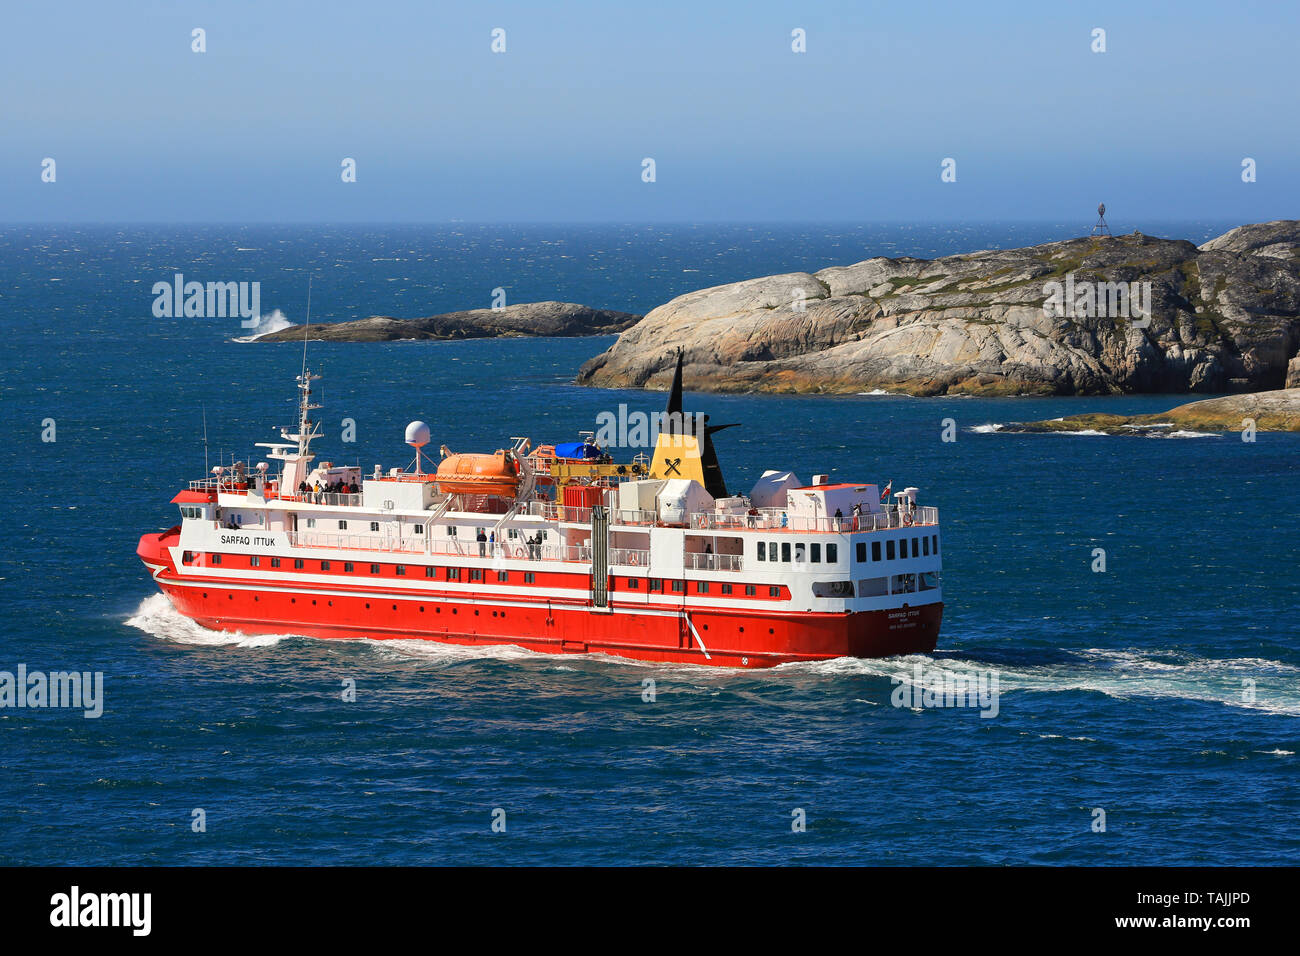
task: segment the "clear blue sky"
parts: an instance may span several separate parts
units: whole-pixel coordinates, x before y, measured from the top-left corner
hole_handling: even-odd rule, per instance
[[[247,0],[127,2],[11,2],[0,12],[0,221],[483,221],[930,220],[1086,218],[1101,199],[1124,218],[1223,218],[1244,221],[1300,216],[1299,4],[1288,2],[813,2],[442,3],[377,0],[343,4]],[[340,182],[342,158],[356,158],[358,183]],[[207,30],[207,53],[190,52],[193,27]],[[939,181],[944,157],[957,160],[957,183]],[[494,27],[506,29],[507,53],[489,50]],[[44,157],[57,162],[57,183],[39,181]],[[790,52],[792,29],[806,30],[807,53]],[[1257,160],[1257,182],[1241,182],[1242,158]],[[1106,29],[1107,53],[1090,51],[1094,27]],[[644,156],[657,161],[657,182],[640,181]]]

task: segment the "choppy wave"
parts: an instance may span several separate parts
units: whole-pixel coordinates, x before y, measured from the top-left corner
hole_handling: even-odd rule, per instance
[[[253,326],[251,334],[234,338],[236,342],[245,343],[254,341],[261,336],[287,328],[295,324],[284,316],[280,309],[276,309],[268,315],[259,315],[257,324]]]

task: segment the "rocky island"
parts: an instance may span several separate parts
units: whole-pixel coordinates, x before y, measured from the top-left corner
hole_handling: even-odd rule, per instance
[[[1245,225],[1203,244],[1133,234],[1081,238],[1016,249],[983,251],[934,259],[874,258],[853,265],[764,277],[692,292],[657,307],[581,368],[577,382],[600,387],[666,388],[680,348],[687,388],[716,391],[853,393],[878,389],[915,394],[1044,395],[1261,391],[1300,384],[1300,220]]]
[[[1084,414],[1043,421],[1000,425],[996,430],[1003,433],[1098,432],[1116,435],[1151,435],[1174,429],[1202,432],[1241,431],[1249,421],[1257,431],[1300,431],[1300,387],[1247,394],[1223,396],[1184,404],[1163,413],[1142,415]]]
[[[361,342],[372,342],[414,339],[436,340],[499,337],[533,336],[564,337],[615,334],[632,326],[641,316],[629,313],[598,309],[570,303],[548,301],[505,306],[499,309],[480,309],[440,314],[422,318],[402,319],[385,316],[375,316],[353,321],[311,325],[306,336],[312,340]],[[255,337],[256,342],[304,341],[303,325],[294,325]]]

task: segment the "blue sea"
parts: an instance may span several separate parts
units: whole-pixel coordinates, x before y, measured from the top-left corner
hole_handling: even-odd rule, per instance
[[[688,395],[691,407],[743,425],[716,437],[728,485],[745,491],[767,467],[914,486],[942,513],[946,614],[933,656],[877,661],[842,660],[748,672],[402,642],[328,642],[289,635],[251,638],[207,632],[172,613],[133,553],[140,534],[176,523],[172,494],[204,472],[204,417],[211,461],[251,455],[290,421],[300,346],[243,343],[237,319],[155,319],[151,286],[180,272],[190,281],[260,281],[263,313],[300,322],[311,276],[313,322],[486,307],[499,287],[511,303],[552,298],[641,313],[690,289],[766,274],[849,263],[875,255],[929,256],[1070,237],[1079,224],[841,225],[0,226],[0,313],[5,343],[0,398],[6,537],[0,553],[0,670],[103,672],[103,716],[66,709],[0,708],[0,864],[1294,864],[1300,854],[1300,530],[1297,509],[1300,434],[1125,436],[998,434],[990,425],[1094,411],[1157,412],[1186,400],[1176,396],[1009,399]],[[412,418],[431,422],[435,443],[491,452],[514,435],[570,440],[608,409],[661,409],[661,393],[590,390],[571,385],[580,363],[611,344],[604,339],[312,344],[308,359],[323,372],[323,458],[389,467],[410,461],[402,430]],[[894,707],[895,675],[925,671],[997,673],[999,709]],[[1148,223],[1142,231],[1205,241],[1234,223]],[[356,443],[340,442],[343,418],[356,421]]]

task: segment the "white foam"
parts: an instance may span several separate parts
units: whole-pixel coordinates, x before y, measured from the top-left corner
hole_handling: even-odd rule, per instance
[[[912,684],[914,664],[921,664],[928,677],[942,671],[955,677],[975,671],[998,671],[999,692],[1097,692],[1116,699],[1146,698],[1192,700],[1281,715],[1300,716],[1300,667],[1262,658],[1205,658],[1170,652],[1154,652],[1138,649],[1090,649],[1075,652],[1076,662],[1010,666],[976,659],[934,658],[922,654],[884,659],[839,658],[827,661],[781,665],[773,671],[801,670],[825,676],[852,676],[899,677]],[[1253,700],[1247,700],[1245,680],[1254,680]],[[1003,710],[1014,706],[1003,700]]]
[[[295,635],[285,634],[261,635],[247,635],[237,632],[215,631],[203,627],[176,610],[164,594],[155,594],[144,599],[134,614],[124,622],[160,639],[178,643],[207,646],[220,646],[259,647],[272,646]]]
[[[992,423],[974,426],[969,431],[976,433],[995,433],[1001,430],[1004,426],[1000,424]]]
[[[295,324],[284,316],[281,310],[277,309],[268,315],[259,315],[257,324],[251,328],[251,334],[234,338],[236,342],[245,343],[254,341],[261,336],[287,328]]]

